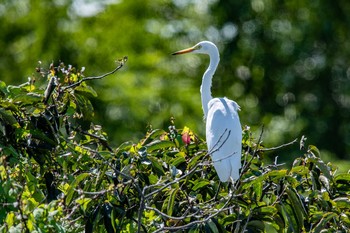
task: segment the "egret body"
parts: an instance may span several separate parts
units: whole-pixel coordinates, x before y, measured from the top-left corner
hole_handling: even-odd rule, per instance
[[[213,98],[211,92],[212,78],[216,70],[219,63],[219,52],[215,44],[209,41],[203,41],[190,48],[173,53],[173,55],[192,53],[207,54],[210,58],[210,63],[202,78],[202,84],[200,89],[201,95],[202,106],[204,113],[204,117],[206,121],[206,138],[208,150],[210,154],[216,171],[219,177],[220,181],[225,182],[229,181],[230,179],[235,180],[239,179],[239,171],[241,167],[241,156],[242,130],[239,118],[238,111],[240,108],[236,102],[225,98]]]

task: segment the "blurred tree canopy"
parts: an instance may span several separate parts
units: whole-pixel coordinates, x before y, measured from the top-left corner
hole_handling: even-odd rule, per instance
[[[169,118],[173,116],[180,127],[186,125],[204,135],[199,89],[202,74],[208,62],[208,57],[189,55],[179,59],[170,56],[171,52],[190,46],[205,39],[215,42],[221,50],[221,62],[213,82],[213,95],[226,96],[237,101],[242,106],[241,117],[242,124],[250,125],[259,134],[261,125],[265,125],[264,144],[278,144],[305,135],[322,150],[331,152],[342,159],[349,158],[350,150],[350,124],[348,120],[350,112],[350,68],[348,61],[350,50],[349,33],[350,17],[347,13],[350,9],[350,2],[344,0],[334,2],[322,0],[310,2],[305,1],[277,2],[268,0],[230,1],[209,0],[205,1],[190,0],[186,1],[165,0],[145,1],[86,1],[82,0],[68,1],[60,0],[38,1],[3,0],[0,4],[0,22],[2,30],[0,44],[0,64],[1,80],[7,83],[21,83],[29,76],[34,77],[36,72],[32,67],[62,60],[73,65],[88,67],[85,74],[93,75],[105,72],[115,66],[114,61],[127,54],[129,61],[118,77],[109,77],[99,82],[91,83],[100,95],[92,100],[96,117],[115,144],[140,139],[149,128],[163,128],[169,126]]]

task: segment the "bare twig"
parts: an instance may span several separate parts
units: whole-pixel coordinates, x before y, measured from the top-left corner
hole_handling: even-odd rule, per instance
[[[225,130],[219,138],[217,142],[216,142],[211,150],[212,151],[208,151],[209,154],[211,154],[217,151],[225,144],[229,137],[231,132],[229,129],[228,134],[227,136],[222,143],[218,146],[220,142],[223,137],[226,133],[227,131],[227,127]],[[217,148],[216,148],[217,146],[219,147]]]
[[[161,184],[157,184],[146,186],[145,185],[144,189],[148,189],[159,186],[163,186],[162,187],[146,195],[145,198],[146,199],[150,198],[150,197],[159,192],[163,190],[173,184],[177,183],[181,180],[185,178],[195,172],[198,167],[201,166],[202,163],[198,163],[187,173],[178,178],[177,178],[172,181],[168,183],[165,183],[169,180],[167,180]],[[208,153],[203,157],[202,161],[209,155]]]
[[[262,126],[262,128],[261,132],[259,136],[259,138],[253,153],[252,158],[248,161],[247,162],[245,158],[245,160],[243,166],[242,166],[240,175],[241,177],[244,172],[249,166],[251,162],[254,158],[257,152],[260,145],[262,136],[264,131],[264,126]]]
[[[254,156],[255,158],[255,156],[258,150],[259,152],[259,149],[258,149],[260,145],[262,137],[264,130],[264,125],[262,125],[261,133],[260,133],[259,137],[255,150],[254,149],[252,160]]]
[[[173,231],[184,230],[190,228],[191,226],[204,223],[215,217],[219,214],[227,209],[227,206],[233,197],[233,195],[231,195],[222,207],[218,210],[206,217],[201,220],[199,220],[193,221],[185,225],[180,226],[168,227],[162,227],[160,228],[156,231],[153,232],[156,233],[164,231]]]
[[[122,60],[119,61],[119,65],[113,70],[105,74],[99,76],[87,77],[86,77],[82,79],[77,82],[67,86],[62,87],[62,89],[63,91],[70,88],[73,88],[80,85],[82,83],[91,80],[101,79],[105,77],[115,73],[117,71],[122,68],[127,60],[127,59],[126,55]]]
[[[270,151],[280,149],[287,146],[291,145],[297,142],[298,139],[297,138],[292,141],[281,145],[280,146],[268,148],[260,149],[260,151]]]
[[[163,217],[168,219],[179,220],[184,220],[185,218],[189,218],[195,216],[197,213],[198,215],[199,210],[198,210],[194,213],[187,215],[186,211],[183,215],[184,216],[179,217],[171,216],[166,214],[162,212],[156,208],[151,207],[147,206],[146,205],[145,209],[154,211]]]
[[[109,146],[108,141],[104,138],[94,134],[92,134],[88,132],[78,129],[79,132],[85,135],[87,135],[91,137],[96,139],[111,152],[113,152],[113,149]]]
[[[138,232],[141,232],[142,221],[141,220],[144,208],[145,208],[145,187],[142,191],[141,195],[140,196],[140,206],[138,212],[138,221],[137,219],[138,227]]]
[[[146,186],[141,190],[138,192],[142,195],[140,195],[140,206],[138,212],[138,232],[142,231],[141,230],[141,222],[142,214],[144,210],[146,207],[146,201],[154,195],[160,192],[166,188],[174,184],[179,182],[179,181],[184,179],[196,171],[199,166],[203,163],[198,163],[187,173],[178,178],[177,178],[170,182],[168,182],[169,180],[164,181],[163,183]],[[146,191],[150,189],[156,187],[160,187],[152,192],[151,192],[146,195]],[[206,159],[206,157],[210,155],[207,153],[202,159],[202,161]]]

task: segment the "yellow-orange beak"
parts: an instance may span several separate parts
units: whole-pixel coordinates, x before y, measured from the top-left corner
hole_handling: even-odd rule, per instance
[[[188,53],[193,52],[195,49],[195,47],[193,47],[185,49],[172,53],[172,55],[176,55]]]

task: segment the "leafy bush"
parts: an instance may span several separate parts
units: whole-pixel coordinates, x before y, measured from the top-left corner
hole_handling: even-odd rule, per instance
[[[136,143],[126,142],[113,149],[109,144],[108,137],[101,127],[93,122],[93,107],[89,99],[98,95],[85,81],[103,78],[119,70],[127,59],[122,59],[114,71],[98,77],[85,77],[83,71],[62,63],[57,66],[51,65],[48,70],[37,68],[38,76],[19,86],[10,86],[0,81],[0,161],[1,188],[0,193],[0,232],[175,232],[295,232],[350,231],[349,211],[350,201],[350,174],[337,174],[334,166],[323,162],[316,146],[305,146],[305,137],[300,142],[301,154],[288,169],[276,161],[272,164],[264,164],[263,156],[266,151],[280,149],[288,144],[269,149],[262,147],[259,139],[253,138],[249,127],[245,127],[243,133],[243,149],[241,179],[234,184],[220,183],[213,167],[204,141],[189,128],[177,129],[173,118],[166,130],[149,128],[143,139]],[[39,82],[43,77],[47,80],[41,88]]]

